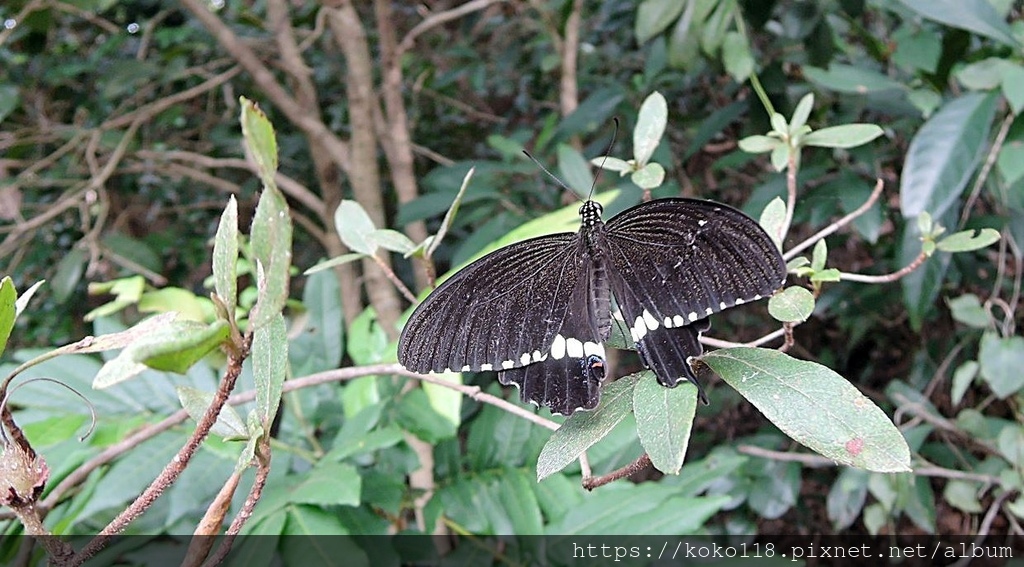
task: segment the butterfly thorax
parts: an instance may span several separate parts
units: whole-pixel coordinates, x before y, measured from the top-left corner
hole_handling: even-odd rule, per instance
[[[601,216],[603,209],[601,205],[595,201],[586,201],[580,208],[581,226],[577,240],[579,249],[577,256],[582,264],[580,272],[581,281],[576,286],[577,292],[583,295],[570,303],[570,310],[575,310],[587,324],[589,337],[598,342],[603,342],[609,335],[611,327],[611,292],[609,282],[606,236],[606,227],[602,221]]]

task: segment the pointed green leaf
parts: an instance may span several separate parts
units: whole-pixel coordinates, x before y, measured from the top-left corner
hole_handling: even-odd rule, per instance
[[[797,132],[807,124],[807,120],[813,108],[814,98],[813,93],[808,93],[801,98],[797,105],[791,118],[789,125],[789,132]]]
[[[827,258],[827,247],[824,237],[816,243],[812,253],[811,268],[815,271],[820,271],[824,269]]]
[[[256,410],[264,429],[269,430],[277,411],[288,366],[288,334],[283,315],[279,313],[269,319],[267,324],[254,330],[252,349],[252,358],[253,372],[256,389]]]
[[[253,255],[257,262],[257,300],[249,316],[251,328],[256,329],[266,324],[276,315],[281,313],[289,296],[289,283],[292,253],[292,224],[287,204],[281,192],[274,185],[265,185],[258,202],[252,224],[250,241]]]
[[[666,474],[678,474],[682,466],[687,449],[697,404],[697,387],[688,381],[673,388],[667,388],[658,383],[652,371],[646,371],[639,381],[633,392],[633,404],[638,435],[655,468]]]
[[[240,97],[241,109],[241,123],[244,142],[249,153],[255,162],[261,179],[265,186],[276,186],[274,179],[278,165],[277,158],[278,154],[276,140],[273,128],[266,116],[254,102],[244,97]]]
[[[225,305],[229,314],[233,316],[237,301],[237,278],[236,265],[238,257],[238,221],[237,202],[232,194],[221,216],[214,241],[212,264],[215,292]]]
[[[782,250],[782,242],[784,237],[786,210],[785,202],[781,198],[777,197],[767,204],[760,217],[759,223],[765,230],[779,249]]]
[[[461,424],[461,405],[463,394],[455,390],[429,382],[422,382],[422,388],[427,396],[430,405],[437,414],[446,419],[457,427]],[[438,373],[436,377],[454,384],[463,384],[463,378],[461,373]]]
[[[475,173],[475,167],[471,167],[467,172],[462,181],[460,188],[448,209],[443,219],[440,227],[436,235],[428,238],[422,244],[425,248],[424,255],[429,258],[432,257],[434,252],[440,244],[450,228],[458,211],[470,181]]]
[[[884,133],[880,127],[874,124],[846,124],[813,131],[803,137],[803,145],[808,146],[839,148],[853,148],[869,142],[880,136]]]
[[[361,253],[347,253],[326,261],[320,262],[309,268],[304,273],[304,275],[311,275],[337,266],[366,258],[368,255]]]
[[[786,170],[789,164],[789,160],[791,149],[787,144],[780,144],[774,148],[770,155],[771,162],[776,171],[780,172]]]
[[[162,317],[155,317],[126,331],[94,340],[103,345],[105,350],[127,341],[131,341],[118,356],[106,362],[94,378],[93,387],[99,389],[105,388],[131,378],[150,368],[184,374],[193,364],[217,347],[227,338],[229,330],[226,322],[219,320],[209,325],[188,320],[168,319],[167,315],[173,317],[177,313],[170,313]],[[154,326],[154,321],[162,322],[160,326]],[[78,352],[90,352],[85,349]]]
[[[632,391],[643,372],[618,379],[604,388],[600,405],[592,411],[577,411],[564,422],[559,429],[555,431],[545,444],[538,458],[537,473],[539,481],[559,471],[574,461],[587,449],[606,435],[632,411]]]
[[[670,25],[677,20],[686,3],[675,0],[643,0],[636,9],[635,32],[637,43],[643,44],[666,29]]]
[[[20,316],[23,313],[31,299],[38,290],[47,280],[39,280],[33,284],[21,294],[20,294],[15,302],[15,310],[16,316]]]
[[[402,233],[391,229],[378,229],[370,234],[370,239],[377,245],[388,250],[404,254],[415,248],[415,243]]]
[[[88,259],[86,252],[76,247],[68,251],[57,264],[57,269],[50,281],[55,298],[61,302],[65,301],[75,290],[85,270]]]
[[[988,136],[998,97],[991,94],[974,93],[957,98],[943,106],[918,130],[909,146],[903,169],[900,190],[901,207],[904,218],[913,218],[924,212],[929,212],[933,218],[940,218],[960,196],[975,171],[981,153],[988,144]]]
[[[703,356],[702,360],[785,433],[798,442],[838,463],[879,472],[910,471],[910,450],[903,436],[881,409],[835,372],[819,364],[794,359],[779,351],[757,348],[738,347],[717,350]]]
[[[214,435],[230,439],[248,439],[247,427],[239,415],[232,406],[224,404],[211,431]],[[194,421],[201,419],[214,400],[214,394],[188,386],[177,386],[176,391],[183,407]]]
[[[959,405],[962,400],[964,395],[976,376],[979,368],[978,362],[973,360],[968,360],[959,366],[954,372],[951,382],[951,390],[950,397],[953,405]]]
[[[17,293],[13,281],[9,276],[4,276],[0,282],[0,355],[5,349],[11,333],[14,327],[16,316],[16,310],[15,303],[17,299]]]
[[[634,169],[630,163],[621,159],[609,156],[600,156],[591,159],[590,162],[593,165],[606,170],[617,172],[622,176],[633,171]]]
[[[640,108],[636,125],[633,132],[634,160],[639,167],[646,165],[660,142],[667,124],[667,103],[664,97],[659,92],[655,91],[646,98]]]
[[[777,147],[784,144],[781,140],[775,137],[760,135],[753,135],[742,139],[738,143],[740,149],[748,153],[762,153],[772,151]]]
[[[804,66],[803,71],[808,80],[825,88],[843,93],[856,94],[864,94],[904,89],[903,84],[888,77],[876,71],[863,67],[841,64],[832,62],[827,70],[811,66]]]

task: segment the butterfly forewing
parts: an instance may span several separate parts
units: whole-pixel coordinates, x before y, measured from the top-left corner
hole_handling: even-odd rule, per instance
[[[523,241],[495,251],[459,271],[431,293],[412,314],[403,331],[399,344],[399,361],[410,370],[421,372],[452,370],[501,370],[535,362],[533,352],[543,355],[550,347],[550,343],[566,318],[571,294],[579,277],[579,264],[575,255],[576,234],[564,233]]]
[[[627,289],[656,322],[663,325],[668,318],[672,326],[682,326],[734,305],[767,296],[782,285],[786,271],[781,255],[769,237],[757,223],[739,211],[717,203],[687,199],[662,199],[631,208],[607,222],[606,238],[613,286]],[[625,322],[633,327],[644,312],[632,313],[624,307]]]

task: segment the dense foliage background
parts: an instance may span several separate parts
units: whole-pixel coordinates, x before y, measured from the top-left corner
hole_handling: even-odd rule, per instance
[[[148,313],[176,310],[210,322],[211,241],[230,194],[236,197],[241,228],[247,233],[262,185],[240,143],[239,94],[257,102],[276,128],[280,164],[277,179],[295,225],[288,323],[290,379],[317,378],[286,392],[273,428],[273,465],[263,497],[244,529],[257,533],[425,531],[440,533],[888,533],[997,534],[1022,532],[1024,340],[1017,331],[1024,221],[1024,74],[1020,6],[1009,0],[633,1],[529,0],[205,3],[198,1],[15,0],[0,7],[0,267],[20,291],[45,278],[14,329],[3,372],[51,347],[131,326]],[[376,227],[400,230],[417,243],[436,233],[470,166],[476,168],[457,215],[433,257],[440,275],[530,220],[577,201],[520,154],[526,147],[577,191],[590,188],[582,159],[604,154],[617,116],[623,123],[611,155],[628,158],[638,107],[655,90],[668,100],[668,129],[653,158],[668,171],[654,196],[685,195],[730,202],[757,218],[772,198],[786,195],[786,172],[778,173],[767,155],[740,151],[738,140],[773,129],[749,81],[755,72],[776,111],[788,117],[805,94],[814,93],[811,127],[857,122],[881,124],[886,135],[856,149],[808,148],[801,156],[791,247],[868,201],[877,177],[885,183],[880,200],[828,239],[828,265],[844,273],[840,282],[801,283],[819,293],[814,317],[795,328],[791,354],[832,367],[892,416],[914,450],[913,473],[885,474],[839,467],[790,441],[733,391],[712,379],[710,407],[700,407],[682,474],[664,476],[651,469],[587,493],[578,464],[537,483],[534,467],[549,430],[460,392],[426,385],[369,366],[390,361],[410,295],[428,287],[425,264],[385,250],[306,277],[301,272],[319,261],[350,252],[339,237],[334,213],[343,199],[357,201]],[[152,482],[191,432],[176,385],[214,391],[223,361],[205,359],[182,376],[149,370],[134,380],[100,391],[90,386],[104,360],[94,354],[71,354],[26,371],[74,386],[96,406],[97,431],[80,443],[90,408],[73,394],[46,382],[32,382],[12,395],[13,414],[52,472],[41,502],[47,529],[63,534],[96,533]],[[237,445],[215,430],[174,485],[129,531],[190,534],[236,464]],[[951,231],[991,226],[1004,236],[996,246],[963,254],[936,253],[908,275],[899,272],[921,252],[921,212]],[[588,452],[595,476],[623,466],[642,452],[629,418]],[[761,304],[715,318],[714,337],[742,343],[774,329]],[[619,208],[640,201],[641,191],[626,178],[606,172],[597,187],[622,189]],[[241,306],[249,308],[257,296],[253,257],[243,244]],[[463,376],[466,383],[506,398],[491,374]],[[248,365],[236,391],[254,389]],[[638,367],[627,357],[618,362],[625,373]],[[23,526],[10,514],[7,534]]]

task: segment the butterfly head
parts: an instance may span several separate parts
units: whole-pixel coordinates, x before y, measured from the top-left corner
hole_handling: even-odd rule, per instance
[[[601,222],[601,217],[603,212],[603,208],[601,204],[592,200],[588,200],[581,205],[578,212],[581,218],[582,226],[591,227]]]

